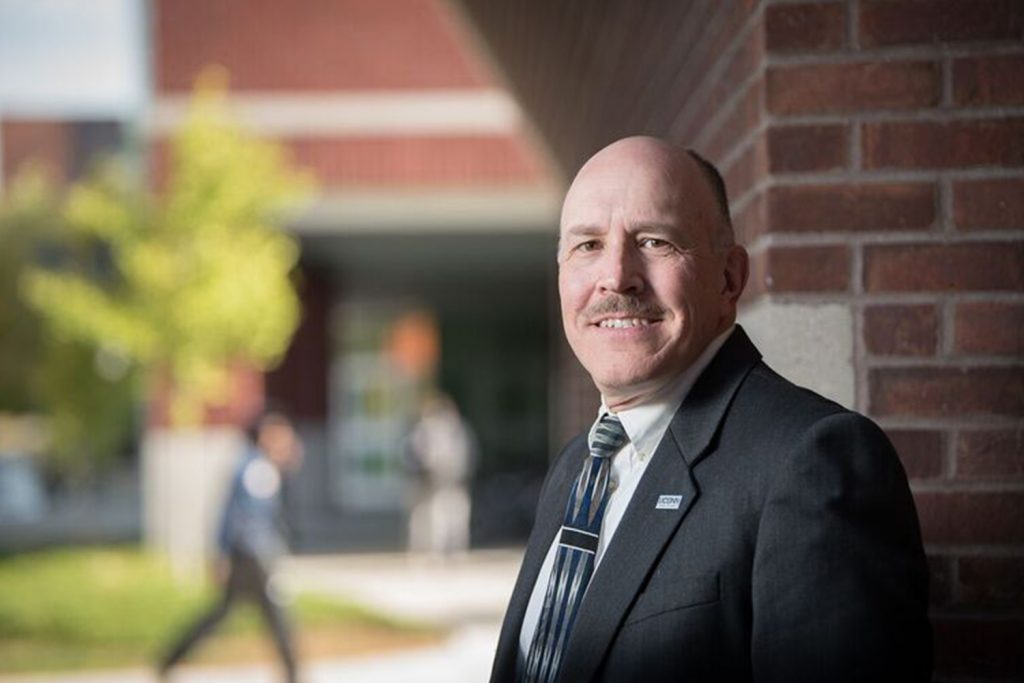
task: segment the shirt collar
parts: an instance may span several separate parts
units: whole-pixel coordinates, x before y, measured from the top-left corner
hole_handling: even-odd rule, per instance
[[[601,417],[607,414],[614,414],[620,419],[633,447],[633,455],[645,462],[655,451],[677,410],[700,375],[717,353],[736,326],[732,325],[711,341],[697,359],[672,382],[648,402],[616,412],[610,411],[602,400],[597,419],[590,430],[590,439]]]

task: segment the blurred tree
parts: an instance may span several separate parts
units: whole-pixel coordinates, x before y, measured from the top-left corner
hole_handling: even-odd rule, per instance
[[[59,336],[98,347],[101,361],[113,367],[129,364],[138,367],[149,381],[166,376],[173,384],[172,420],[179,425],[197,422],[204,404],[220,400],[227,388],[227,364],[240,361],[260,369],[271,367],[283,355],[299,320],[299,304],[291,278],[298,256],[297,244],[274,225],[283,208],[300,198],[308,184],[307,178],[289,167],[278,147],[248,135],[229,119],[220,73],[208,72],[200,81],[184,124],[170,142],[170,161],[165,184],[158,193],[140,188],[124,170],[108,163],[71,188],[62,211],[72,233],[86,243],[102,246],[98,253],[108,261],[105,268],[88,271],[67,267],[67,262],[34,267],[23,280],[27,297]]]
[[[9,185],[0,208],[0,411],[21,413],[40,409],[39,398],[34,386],[42,358],[43,327],[38,315],[19,297],[19,282],[44,236],[53,233],[60,222],[60,215],[54,195],[40,171],[31,168],[18,175]]]
[[[120,452],[132,429],[134,397],[134,374],[128,363],[114,358],[93,342],[52,334],[41,315],[22,299],[20,286],[27,272],[39,262],[59,261],[63,267],[86,273],[100,273],[103,259],[97,259],[96,245],[78,240],[62,216],[59,199],[40,168],[28,167],[13,180],[0,207],[0,388],[0,412],[45,415],[49,426],[45,456],[50,469],[63,476],[76,478],[90,473]]]

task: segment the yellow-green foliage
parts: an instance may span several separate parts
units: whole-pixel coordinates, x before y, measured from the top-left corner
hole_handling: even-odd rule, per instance
[[[61,210],[61,200],[39,168],[29,167],[13,179],[0,204],[0,412],[45,415],[47,428],[42,453],[51,469],[73,477],[88,473],[120,453],[131,430],[135,392],[135,371],[123,358],[103,352],[94,341],[54,334],[41,318],[40,314],[22,298],[20,284],[38,259],[58,260],[61,268],[81,273],[97,273],[96,252],[77,235],[70,232]]]
[[[167,184],[160,193],[139,191],[123,171],[108,165],[71,189],[63,212],[72,228],[84,238],[98,241],[108,247],[113,271],[103,279],[94,274],[37,268],[24,280],[29,299],[61,334],[94,342],[115,357],[125,357],[151,372],[167,372],[176,387],[175,419],[184,423],[197,416],[203,401],[219,398],[227,363],[241,360],[261,369],[272,366],[283,354],[299,320],[299,304],[290,278],[298,257],[297,244],[275,226],[282,209],[299,198],[309,182],[288,166],[279,147],[249,135],[229,120],[222,88],[209,85],[199,87],[184,124],[171,141],[171,160]]]
[[[29,412],[38,408],[37,389],[40,367],[43,363],[43,328],[35,311],[18,296],[20,281],[27,265],[34,257],[37,243],[49,236],[60,219],[55,201],[44,178],[34,169],[28,169],[12,180],[0,204],[0,411]]]

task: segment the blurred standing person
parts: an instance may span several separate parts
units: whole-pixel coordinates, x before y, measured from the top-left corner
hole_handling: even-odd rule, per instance
[[[410,549],[415,552],[425,552],[437,557],[447,557],[467,551],[469,544],[470,500],[468,486],[476,454],[476,438],[471,428],[461,415],[453,399],[445,393],[436,393],[428,396],[423,403],[420,418],[411,431],[408,442],[408,460],[417,481],[410,518],[409,535]]]
[[[159,665],[161,679],[220,623],[237,600],[245,599],[257,602],[271,631],[289,683],[296,682],[296,662],[290,629],[281,598],[272,585],[274,565],[287,549],[281,517],[281,488],[283,475],[296,468],[302,460],[302,447],[289,418],[278,409],[266,409],[254,420],[247,431],[247,443],[234,474],[222,517],[218,537],[219,555],[215,568],[216,580],[222,584],[222,596],[214,607],[189,626],[164,656]]]

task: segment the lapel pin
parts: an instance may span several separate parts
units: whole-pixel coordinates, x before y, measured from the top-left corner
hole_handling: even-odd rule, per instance
[[[657,510],[676,510],[680,508],[683,496],[681,495],[675,495],[662,494],[658,498],[655,508]]]

